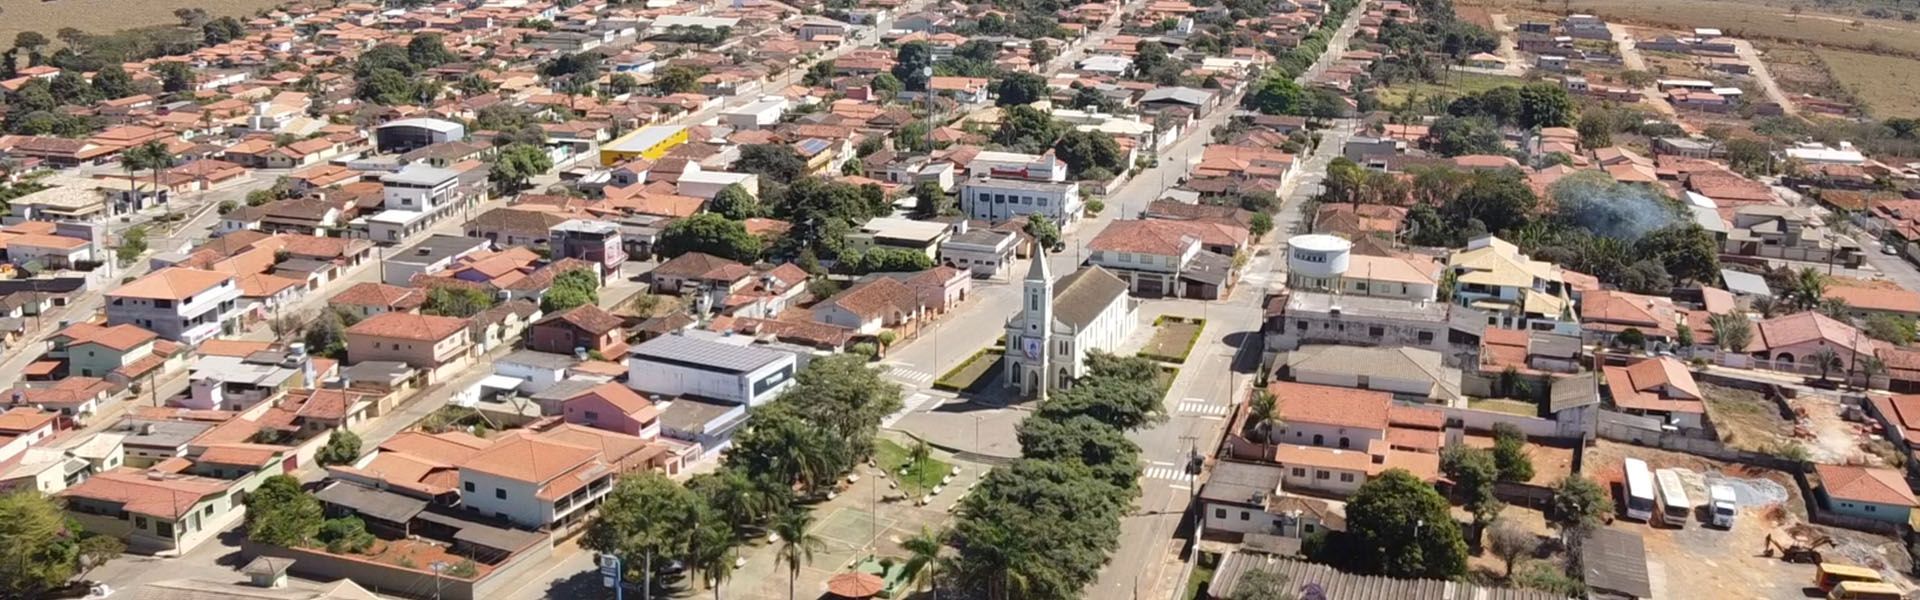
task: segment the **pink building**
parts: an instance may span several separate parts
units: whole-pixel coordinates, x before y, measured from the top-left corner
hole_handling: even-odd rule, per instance
[[[619,383],[611,382],[594,387],[562,402],[562,411],[565,422],[610,431],[628,434],[647,440],[655,439],[660,431],[659,411],[651,402],[631,389]]]

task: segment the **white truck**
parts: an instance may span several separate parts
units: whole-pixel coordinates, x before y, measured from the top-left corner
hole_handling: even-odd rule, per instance
[[[1735,493],[1731,487],[1723,484],[1710,484],[1709,490],[1711,517],[1713,526],[1731,529],[1738,513]]]

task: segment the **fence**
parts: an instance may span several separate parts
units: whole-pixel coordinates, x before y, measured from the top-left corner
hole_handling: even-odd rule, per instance
[[[1457,422],[1467,430],[1475,432],[1490,432],[1496,424],[1503,423],[1512,425],[1531,438],[1560,438],[1559,424],[1552,420],[1507,413],[1452,406],[1438,406],[1443,412],[1450,423]]]
[[[318,550],[283,547],[244,541],[241,552],[249,559],[261,555],[294,560],[290,572],[310,578],[330,581],[348,579],[379,594],[443,600],[478,600],[501,597],[513,590],[505,587],[519,583],[519,578],[542,566],[552,554],[552,542],[539,543],[510,557],[479,578],[470,580],[448,575],[437,576],[424,565],[408,568],[358,557],[337,555]]]
[[[1712,459],[1795,473],[1803,471],[1807,465],[1802,462],[1760,453],[1733,449],[1710,437],[1696,437],[1665,429],[1661,419],[1602,410],[1598,420],[1598,433],[1601,438],[1613,441],[1687,453]]]

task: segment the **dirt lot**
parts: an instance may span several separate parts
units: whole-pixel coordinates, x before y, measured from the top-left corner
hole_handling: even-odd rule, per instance
[[[273,7],[286,2],[279,0],[48,0],[43,1],[16,0],[0,3],[0,8],[4,8],[4,17],[0,19],[0,43],[10,44],[20,31],[37,31],[52,39],[60,28],[71,27],[95,33],[146,26],[178,23],[173,11],[179,8],[202,8],[214,16],[250,16],[256,11]]]
[[[1803,47],[1781,44],[1763,44],[1762,49],[1769,71],[1780,86],[1789,93],[1803,93],[1826,97],[1833,97],[1836,84],[1818,54],[1812,50]]]
[[[1837,544],[1822,550],[1829,561],[1880,568],[1885,576],[1904,582],[1904,576],[1885,566],[1906,564],[1906,556],[1891,538],[1802,523],[1804,504],[1789,474],[1717,462],[1691,455],[1601,441],[1586,452],[1587,473],[1615,491],[1617,503],[1623,457],[1630,456],[1646,460],[1652,468],[1677,468],[1692,495],[1704,496],[1708,480],[1726,482],[1734,486],[1743,506],[1732,530],[1723,530],[1703,525],[1697,518],[1681,529],[1617,519],[1610,527],[1637,532],[1644,537],[1656,596],[1664,598],[1802,598],[1815,568],[1763,556],[1766,538],[1771,535],[1777,540],[1831,536]]]
[[[1706,399],[1708,415],[1717,431],[1723,444],[1740,450],[1761,451],[1771,445],[1792,441],[1793,424],[1781,416],[1775,404],[1759,392],[1702,384],[1700,388]]]
[[[1876,46],[1907,52],[1920,52],[1920,24],[1889,20],[1861,19],[1851,16],[1817,12],[1817,6],[1808,5],[1800,16],[1791,14],[1790,7],[1807,4],[1793,0],[1690,0],[1683,2],[1664,0],[1574,0],[1564,6],[1573,12],[1597,15],[1610,20],[1642,25],[1654,25],[1672,28],[1717,27],[1730,36],[1757,39],[1771,38],[1866,50]],[[1561,3],[1542,5],[1531,0],[1466,0],[1462,5],[1487,7],[1491,12],[1508,14],[1510,23],[1539,18],[1557,18]],[[1549,7],[1556,13],[1546,13]]]

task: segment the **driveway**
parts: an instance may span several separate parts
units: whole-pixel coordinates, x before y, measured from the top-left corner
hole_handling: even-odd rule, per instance
[[[1763,88],[1769,99],[1779,105],[1786,115],[1798,115],[1798,108],[1789,99],[1772,76],[1768,67],[1751,42],[1742,39],[1734,41],[1737,55],[1750,66],[1752,76]]]

